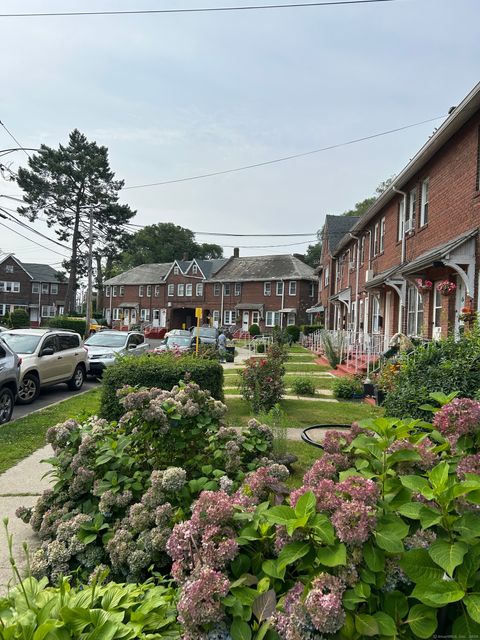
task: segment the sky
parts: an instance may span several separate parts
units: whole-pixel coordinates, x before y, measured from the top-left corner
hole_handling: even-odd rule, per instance
[[[25,148],[65,143],[74,127],[108,148],[111,166],[127,187],[229,169],[336,144],[445,115],[479,82],[480,39],[478,33],[480,6],[479,0],[397,0],[380,4],[313,7],[240,12],[145,15],[20,18],[0,18],[0,119]],[[196,241],[221,243],[227,258],[238,245],[242,255],[303,253],[328,214],[338,214],[374,193],[378,183],[400,171],[440,123],[441,119],[373,140],[255,169],[168,185],[123,190],[120,199],[137,211],[134,224],[172,222],[197,232],[267,234],[262,238],[233,238],[196,235]],[[269,0],[0,0],[0,12],[155,9],[267,4]],[[57,266],[68,252],[11,222],[8,226],[29,237],[28,241],[0,225],[0,248],[26,262],[43,262]],[[18,185],[0,179],[0,195],[20,195]],[[19,152],[7,157],[13,169],[27,162],[26,154]],[[5,130],[0,127],[0,149],[15,146]],[[52,238],[55,232],[39,220],[34,227]],[[271,234],[307,233],[307,237],[275,237]],[[0,197],[0,206],[15,207],[15,201]]]

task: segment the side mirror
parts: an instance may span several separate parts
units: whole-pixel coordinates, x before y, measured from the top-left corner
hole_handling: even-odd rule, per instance
[[[51,347],[47,347],[43,349],[42,350],[39,355],[41,356],[45,356],[54,355],[55,352],[53,348]]]

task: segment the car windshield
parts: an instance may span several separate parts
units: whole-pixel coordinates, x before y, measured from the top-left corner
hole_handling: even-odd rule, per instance
[[[95,334],[91,336],[86,340],[84,344],[88,346],[93,346],[108,347],[112,348],[125,346],[124,345],[126,341],[127,335],[115,334],[109,334],[105,332],[101,332]]]
[[[216,338],[216,335],[217,331],[215,328],[207,327],[202,327],[198,330],[197,326],[192,333],[196,336],[199,331],[199,336],[203,337],[207,337]]]
[[[167,340],[167,344],[169,347],[174,346],[184,347],[185,346],[190,346],[191,342],[191,338],[190,337],[178,336],[170,336]]]
[[[41,339],[42,335],[14,334],[15,333],[2,332],[2,338],[10,347],[15,352],[21,354],[32,354],[36,349]]]

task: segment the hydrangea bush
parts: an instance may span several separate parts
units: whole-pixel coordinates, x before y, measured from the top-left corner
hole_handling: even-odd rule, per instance
[[[260,412],[268,412],[282,399],[285,389],[283,378],[285,371],[284,364],[287,358],[287,353],[281,344],[273,344],[267,349],[266,358],[251,358],[246,361],[244,369],[240,373],[240,381],[239,385],[243,398],[250,403],[253,411],[256,414]]]

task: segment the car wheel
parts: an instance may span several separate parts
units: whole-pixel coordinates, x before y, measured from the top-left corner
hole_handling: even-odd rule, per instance
[[[20,383],[18,391],[18,397],[17,402],[20,404],[30,404],[38,397],[40,389],[40,385],[38,377],[32,374],[26,374],[23,379]]]
[[[67,384],[69,389],[75,391],[80,390],[83,385],[85,378],[85,371],[81,365],[77,365],[77,366],[71,379]]]
[[[0,424],[7,423],[11,418],[13,410],[14,404],[14,396],[12,392],[9,388],[6,387],[0,390]]]

